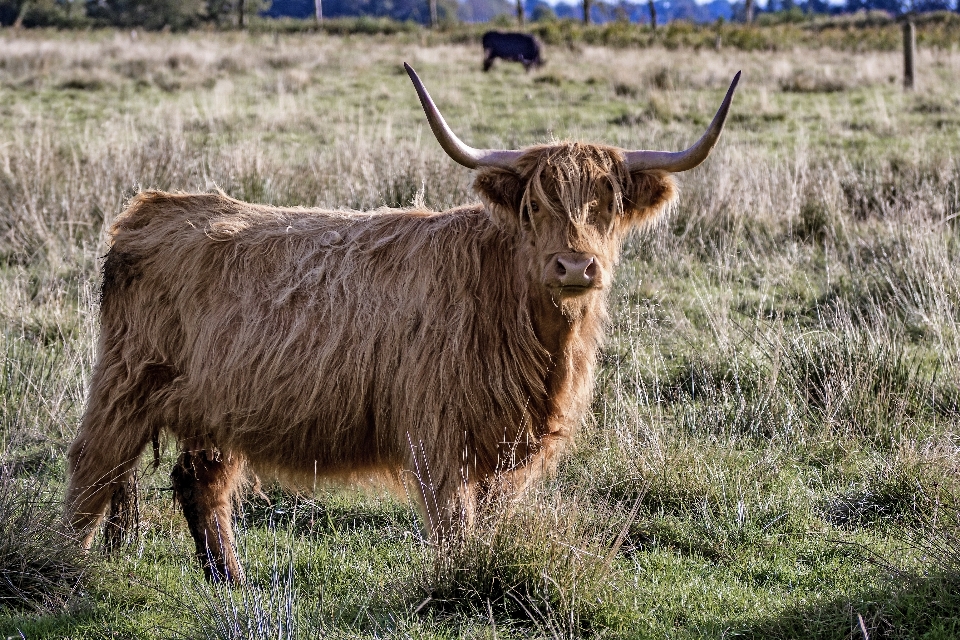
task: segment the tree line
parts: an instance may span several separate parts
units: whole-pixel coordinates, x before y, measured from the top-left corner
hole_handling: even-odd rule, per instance
[[[66,28],[91,26],[96,27],[115,27],[181,30],[200,27],[204,25],[227,26],[243,26],[252,18],[259,15],[270,6],[269,0],[0,0],[0,24],[5,26],[18,25],[26,27],[49,26]]]

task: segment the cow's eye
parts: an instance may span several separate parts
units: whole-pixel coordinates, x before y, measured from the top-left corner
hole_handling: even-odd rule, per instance
[[[539,206],[537,202],[535,201],[530,201],[529,206],[531,211],[534,212],[538,212],[539,210]]]

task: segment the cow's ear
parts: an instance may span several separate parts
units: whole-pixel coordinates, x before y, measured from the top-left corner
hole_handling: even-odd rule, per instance
[[[670,173],[655,171],[637,171],[631,173],[631,187],[624,202],[624,214],[631,224],[637,225],[651,222],[661,215],[675,198],[677,194],[676,185]]]
[[[479,170],[473,186],[496,223],[511,229],[519,229],[519,214],[524,188],[523,180],[517,173],[509,169],[487,167]]]

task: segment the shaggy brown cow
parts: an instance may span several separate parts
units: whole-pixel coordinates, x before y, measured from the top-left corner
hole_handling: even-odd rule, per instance
[[[629,151],[594,144],[558,143],[514,151],[477,150],[464,145],[449,129],[413,70],[407,67],[435,135],[454,161],[478,170],[474,186],[483,203],[437,213],[423,210],[328,211],[253,205],[216,194],[140,193],[112,226],[112,245],[104,261],[98,357],[79,433],[69,452],[70,479],[66,515],[88,548],[105,509],[112,503],[109,523],[121,525],[131,477],[143,449],[165,432],[174,435],[182,451],[171,478],[208,577],[232,579],[242,576],[232,546],[232,504],[245,466],[301,487],[318,478],[346,481],[379,477],[414,490],[428,529],[438,536],[470,521],[477,503],[493,492],[515,492],[550,468],[569,442],[590,401],[609,288],[623,238],[630,230],[653,219],[676,194],[670,173],[689,169],[704,161],[721,132],[737,77],[705,136],[685,153]]]

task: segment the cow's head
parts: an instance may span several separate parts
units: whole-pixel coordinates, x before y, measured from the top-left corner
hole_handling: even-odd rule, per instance
[[[490,214],[499,224],[521,238],[529,259],[530,277],[566,308],[577,307],[576,301],[609,287],[622,240],[629,230],[656,217],[674,197],[676,192],[671,173],[692,169],[704,161],[719,138],[740,73],[736,75],[715,118],[702,138],[685,152],[629,151],[601,145],[568,142],[531,147],[520,151],[474,149],[462,143],[449,128],[413,69],[405,65],[417,90],[431,126],[442,147],[457,163],[479,170],[474,185]]]

